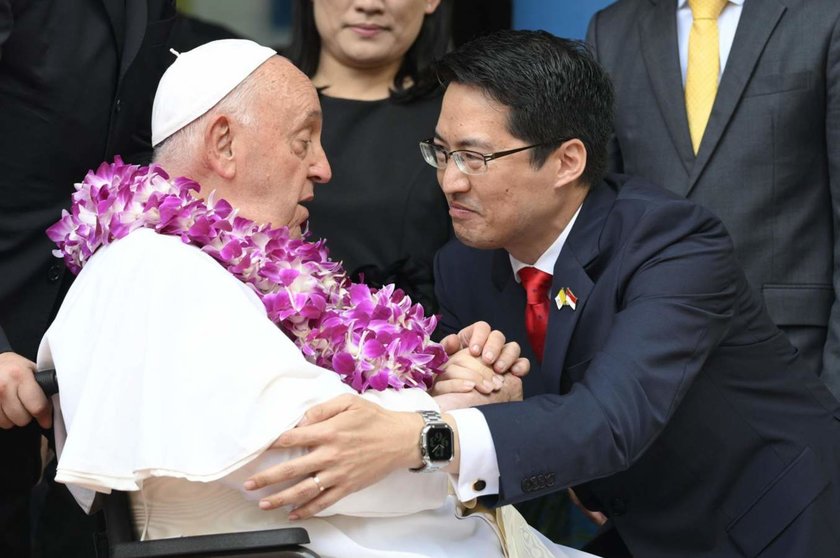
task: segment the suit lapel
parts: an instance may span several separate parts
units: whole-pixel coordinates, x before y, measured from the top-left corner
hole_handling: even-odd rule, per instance
[[[638,30],[642,54],[650,81],[660,110],[666,123],[672,142],[676,147],[681,161],[687,173],[691,171],[694,160],[687,120],[680,66],[676,22],[676,3],[672,0],[653,0],[653,6],[642,16]]]
[[[146,32],[148,16],[148,5],[146,0],[125,0],[126,23],[125,30],[125,42],[122,51],[122,55],[120,67],[120,78],[121,80],[134,60],[141,47]]]
[[[542,370],[550,393],[560,393],[562,377],[569,345],[578,320],[582,313],[594,284],[585,271],[584,267],[571,247],[566,245],[561,252],[555,265],[553,281],[550,296],[549,318]],[[558,308],[554,300],[560,290],[566,288],[570,289],[578,299],[574,310],[567,306]]]
[[[615,198],[615,192],[602,184],[593,188],[584,202],[583,206],[555,265],[552,286],[550,293],[551,300],[542,371],[550,393],[559,393],[569,345],[579,319],[583,313],[594,284],[586,268],[599,254],[598,243],[609,208]],[[554,300],[559,290],[569,288],[578,299],[574,310],[567,306],[558,308]]]
[[[756,66],[769,38],[787,8],[777,0],[751,0],[744,3],[730,55],[723,73],[713,107],[688,183],[688,190],[683,194],[688,194],[698,180],[714,152],[737,107],[746,86],[753,74]]]

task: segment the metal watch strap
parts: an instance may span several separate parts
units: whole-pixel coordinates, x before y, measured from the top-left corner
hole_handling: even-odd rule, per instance
[[[452,430],[449,426],[443,419],[441,415],[438,411],[430,410],[423,411],[417,411],[422,417],[424,421],[424,427],[421,431],[419,441],[423,466],[416,468],[411,468],[410,471],[415,472],[433,472],[438,470],[448,464],[448,462],[433,462],[430,457],[426,441],[426,434],[430,427],[438,426]]]
[[[425,410],[421,411],[416,411],[423,417],[425,425],[436,424],[444,423],[443,419],[441,415],[438,411],[430,410]]]

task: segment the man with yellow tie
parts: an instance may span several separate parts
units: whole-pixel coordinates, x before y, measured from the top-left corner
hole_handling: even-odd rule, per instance
[[[587,38],[615,84],[616,95],[616,127],[611,149],[612,170],[643,176],[712,210],[720,216],[734,240],[737,255],[753,289],[762,296],[772,319],[787,335],[810,370],[821,376],[836,396],[840,394],[840,198],[840,3],[836,0],[621,0],[594,15]]]

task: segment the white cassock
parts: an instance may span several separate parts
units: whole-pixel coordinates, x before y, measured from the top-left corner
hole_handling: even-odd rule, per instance
[[[293,343],[268,319],[259,297],[209,256],[176,238],[141,229],[97,252],[78,276],[40,346],[38,368],[56,367],[61,391],[55,414],[59,459],[56,480],[67,484],[82,507],[88,511],[94,492],[129,491],[138,535],[144,539],[272,528],[290,525],[287,510],[261,511],[256,504],[261,497],[279,490],[277,486],[258,492],[244,492],[241,484],[253,473],[302,454],[299,450],[267,449],[281,433],[294,427],[309,407],[338,395],[355,392],[334,373],[307,363]],[[459,517],[444,473],[418,474],[400,470],[309,519],[293,523],[309,530],[312,549],[324,557],[413,557],[504,556],[495,521],[483,514]],[[434,400],[419,388],[399,391],[368,392],[362,396],[392,410],[437,409]],[[531,547],[527,555],[539,552],[540,537],[527,527],[515,538]],[[581,552],[552,546],[549,556],[579,556]]]

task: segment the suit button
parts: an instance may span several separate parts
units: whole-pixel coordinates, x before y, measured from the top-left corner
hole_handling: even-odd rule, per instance
[[[56,263],[50,266],[47,273],[47,277],[50,282],[56,282],[62,277],[63,265],[64,264]]]
[[[554,486],[556,482],[555,475],[554,473],[548,473],[546,476],[546,484],[549,488]]]
[[[536,480],[537,488],[542,489],[546,488],[546,479],[545,475],[541,474],[539,476],[538,474]]]
[[[611,504],[611,510],[613,514],[617,516],[621,516],[625,514],[627,510],[627,505],[625,500],[617,497],[612,499]]]
[[[527,478],[522,480],[521,485],[523,492],[531,492],[533,489],[533,484],[530,478]]]
[[[485,489],[486,487],[486,482],[482,480],[478,480],[473,483],[473,490],[477,492],[479,492]]]
[[[118,113],[121,111],[121,99],[117,98],[114,105],[114,110],[117,114]]]

